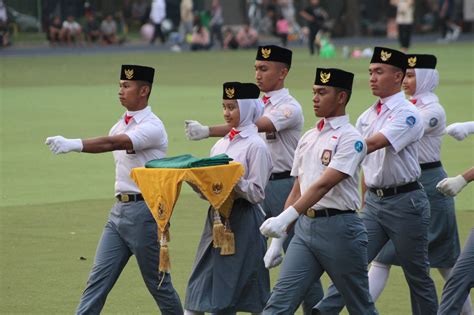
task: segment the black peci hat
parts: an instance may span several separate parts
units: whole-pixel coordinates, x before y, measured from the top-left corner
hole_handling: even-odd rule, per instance
[[[377,63],[388,64],[399,68],[404,71],[406,70],[407,66],[407,55],[402,52],[393,49],[382,47],[375,47],[373,55],[370,63]]]
[[[150,67],[137,65],[122,65],[121,70],[120,76],[120,80],[125,80],[144,81],[149,82],[151,85],[153,82],[155,69]]]
[[[237,100],[238,99],[259,99],[260,90],[255,84],[251,83],[229,82],[223,83],[223,99]]]
[[[436,68],[437,63],[437,59],[434,55],[426,54],[410,54],[406,56],[408,60],[407,64],[407,68],[413,69],[413,68],[434,69]]]
[[[316,68],[316,74],[314,84],[317,85],[328,86],[340,88],[345,89],[351,91],[354,77],[354,74],[346,71],[334,68]]]
[[[292,51],[288,49],[279,46],[273,45],[266,46],[259,46],[257,52],[256,60],[269,61],[281,62],[291,66],[292,58]]]

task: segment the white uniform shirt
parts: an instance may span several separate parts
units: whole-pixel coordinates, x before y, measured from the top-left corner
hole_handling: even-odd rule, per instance
[[[221,139],[212,147],[210,156],[213,156],[224,153],[243,165],[245,172],[243,176],[235,187],[237,196],[245,199],[254,204],[261,202],[265,196],[264,191],[272,171],[272,159],[269,150],[265,143],[258,135],[258,131],[256,125],[246,125],[248,126],[236,128],[241,131],[231,142],[228,135]]]
[[[321,132],[316,128],[310,130],[304,134],[299,143],[295,153],[294,163],[291,173],[292,176],[298,176],[301,193],[302,194],[315,182],[328,167],[339,171],[349,176],[331,189],[317,204],[311,207],[315,209],[332,208],[343,210],[355,210],[360,208],[360,199],[358,187],[360,165],[366,154],[366,146],[364,140],[358,131],[350,124],[348,115],[325,119],[325,125]]]
[[[273,172],[278,173],[291,170],[293,162],[294,153],[304,125],[304,120],[301,106],[289,93],[288,89],[284,88],[279,90],[266,93],[270,98],[265,107],[263,115],[269,119],[274,125],[276,132],[271,132],[262,134],[265,141],[266,141],[272,156],[274,169]]]
[[[382,100],[382,108],[379,115],[377,115],[376,108],[376,103],[364,112],[357,120],[356,127],[361,133],[364,138],[368,138],[376,133],[380,132],[387,138],[391,145],[382,149],[373,152],[367,155],[362,164],[366,186],[376,188],[384,188],[402,185],[417,180],[421,173],[418,158],[419,141],[423,134],[423,125],[420,113],[412,103],[405,99],[403,92],[400,92]]]
[[[446,126],[446,115],[443,107],[440,105],[438,97],[434,93],[427,92],[415,97],[416,101],[415,107],[419,110],[423,120],[424,133],[419,143],[419,164],[440,161],[442,137],[444,135]]]
[[[166,4],[165,0],[153,0],[151,5],[150,16],[150,20],[155,24],[160,24],[166,17]]]
[[[167,135],[162,121],[152,112],[150,107],[148,106],[142,110],[136,112],[132,119],[126,125],[123,117],[112,127],[109,133],[110,136],[122,134],[127,134],[131,140],[134,149],[129,151],[123,150],[112,151],[116,165],[115,194],[124,193],[140,193],[140,190],[130,176],[131,168],[143,167],[148,161],[165,157],[167,151],[168,143]]]

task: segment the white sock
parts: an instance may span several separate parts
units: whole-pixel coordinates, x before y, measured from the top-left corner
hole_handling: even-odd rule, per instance
[[[461,315],[472,315],[472,306],[470,296],[470,294],[469,294],[463,306],[461,313]],[[452,269],[453,268],[438,268],[438,270],[442,276],[445,281],[447,281],[448,278]]]
[[[204,315],[204,312],[199,312],[187,310],[185,309],[184,311],[184,315]]]
[[[384,289],[387,282],[390,270],[391,265],[387,265],[374,261],[373,261],[370,268],[368,272],[369,288],[370,293],[374,302],[376,302],[378,298]]]

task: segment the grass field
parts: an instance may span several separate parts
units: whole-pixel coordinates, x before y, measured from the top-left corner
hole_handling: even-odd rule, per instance
[[[184,119],[195,119],[211,124],[223,122],[221,111],[221,84],[225,81],[254,82],[253,62],[255,51],[188,53],[177,54],[163,53],[112,54],[25,57],[0,57],[0,247],[0,314],[69,314],[74,312],[92,264],[96,246],[113,200],[114,165],[112,154],[90,155],[84,154],[52,155],[44,144],[45,137],[59,134],[73,139],[105,135],[124,111],[117,99],[119,69],[122,63],[136,63],[154,66],[157,70],[150,104],[164,122],[169,136],[169,155],[192,153],[197,156],[206,156],[216,139],[190,143],[184,136]],[[448,123],[474,120],[474,43],[459,43],[443,46],[425,44],[417,46],[415,52],[435,53],[438,57],[438,69],[442,78],[437,93],[446,110]],[[312,112],[311,91],[315,67],[340,67],[356,73],[353,96],[348,109],[353,124],[361,112],[375,100],[368,88],[368,59],[354,60],[310,58],[305,48],[296,48],[293,65],[286,85],[304,108],[306,130],[316,121]],[[206,213],[206,205],[185,186],[173,217],[171,256],[173,281],[182,299]],[[133,257],[107,300],[103,314],[156,314],[156,307],[141,279]],[[408,289],[401,270],[393,267],[388,285],[377,305],[381,314],[410,314],[410,306]],[[443,146],[442,160],[449,175],[455,175],[474,164],[474,136],[460,143],[446,136]],[[474,221],[474,184],[456,198],[459,233],[463,243]],[[435,271],[434,277],[440,295],[443,282]],[[277,274],[274,270],[271,278],[276,279]]]

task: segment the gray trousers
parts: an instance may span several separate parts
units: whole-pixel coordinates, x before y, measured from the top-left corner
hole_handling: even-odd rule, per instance
[[[474,287],[474,228],[472,228],[469,236],[464,246],[463,250],[451,272],[450,276],[444,286],[438,313],[440,315],[460,315],[464,303],[470,291],[470,289]]]
[[[271,180],[267,185],[265,191],[265,198],[262,205],[267,217],[268,218],[278,216],[283,211],[286,200],[294,184],[294,178],[285,178],[287,179]],[[323,298],[324,294],[320,280],[316,279],[312,285],[308,289],[302,302],[302,306],[304,315],[311,315],[313,306]],[[286,253],[286,251],[295,231],[291,231],[286,240],[283,247]]]
[[[343,298],[347,305],[350,314],[378,314],[372,301],[368,288],[367,263],[367,231],[362,221],[356,213],[348,213],[329,217],[310,218],[303,215],[298,219],[295,230],[295,235],[290,243],[281,269],[279,278],[263,313],[269,315],[289,315],[295,312],[308,289],[319,280],[322,274],[326,271],[335,285],[339,288]]]
[[[149,291],[155,300],[162,314],[172,315],[183,314],[180,299],[171,282],[170,275],[158,272],[160,247],[157,241],[157,225],[144,201],[126,203],[116,202],[112,209],[98,245],[94,263],[86,286],[77,309],[77,314],[100,314],[109,293],[129,259],[131,255],[135,255],[144,281]]]
[[[408,283],[412,300],[412,313],[416,315],[436,315],[438,306],[435,286],[429,275],[428,246],[428,229],[430,218],[429,203],[424,189],[417,190],[388,197],[380,197],[369,191],[365,194],[365,205],[361,217],[367,229],[368,235],[368,261],[372,261],[389,239],[393,242],[398,257]],[[338,314],[344,306],[344,301],[334,285],[330,285],[327,294],[321,302],[316,305],[314,314]]]

